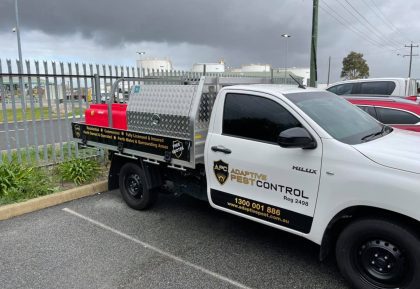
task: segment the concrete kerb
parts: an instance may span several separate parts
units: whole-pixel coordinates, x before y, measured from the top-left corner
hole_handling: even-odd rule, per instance
[[[108,181],[101,181],[95,183],[71,189],[65,191],[43,196],[23,202],[2,206],[0,206],[0,221],[8,219],[25,214],[67,202],[88,196],[107,191],[108,189]]]

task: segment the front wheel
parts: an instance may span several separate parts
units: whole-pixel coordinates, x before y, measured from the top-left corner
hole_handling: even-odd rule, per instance
[[[343,276],[357,289],[388,289],[392,288],[409,289],[418,289],[420,282],[420,241],[416,235],[410,230],[396,223],[379,219],[362,219],[354,222],[347,226],[340,235],[337,241],[336,248],[336,256],[338,265]]]
[[[144,170],[138,165],[134,163],[127,163],[121,167],[119,178],[119,185],[122,197],[128,206],[134,209],[139,210],[144,210],[152,206],[156,201],[158,196],[158,192],[149,188],[145,174]]]

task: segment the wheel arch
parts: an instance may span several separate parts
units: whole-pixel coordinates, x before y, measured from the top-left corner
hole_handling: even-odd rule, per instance
[[[133,163],[139,165],[145,173],[148,187],[151,189],[161,186],[162,182],[160,171],[160,167],[156,165],[150,164],[143,162],[141,158],[138,159],[130,158],[114,154],[111,154],[110,157],[111,163],[108,175],[108,190],[119,189],[119,176],[121,168],[127,163]]]
[[[370,206],[353,206],[342,210],[333,217],[329,223],[325,231],[322,239],[319,257],[321,261],[325,260],[333,249],[339,235],[346,226],[356,219],[367,218],[372,217],[396,221],[394,222],[402,223],[410,228],[420,237],[420,222],[415,219],[393,211]]]

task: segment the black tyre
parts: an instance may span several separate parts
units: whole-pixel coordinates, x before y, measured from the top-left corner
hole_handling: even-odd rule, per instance
[[[144,210],[151,207],[157,200],[158,192],[149,188],[146,178],[145,173],[142,168],[138,165],[134,163],[127,163],[121,167],[119,178],[119,185],[122,197],[128,206],[134,209],[139,210]]]
[[[387,289],[391,288],[410,289],[420,289],[420,240],[412,231],[397,223],[392,222],[379,219],[362,219],[354,222],[347,226],[340,235],[337,241],[336,248],[336,257],[339,268],[344,277],[357,289]]]

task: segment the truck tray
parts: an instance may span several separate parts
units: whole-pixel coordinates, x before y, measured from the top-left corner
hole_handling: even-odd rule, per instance
[[[142,133],[128,130],[122,130],[91,125],[75,121],[72,125],[73,136],[76,141],[84,145],[98,147],[135,156],[150,158],[154,160],[169,162],[180,165],[188,164],[191,160],[190,153],[192,142],[189,140]]]

